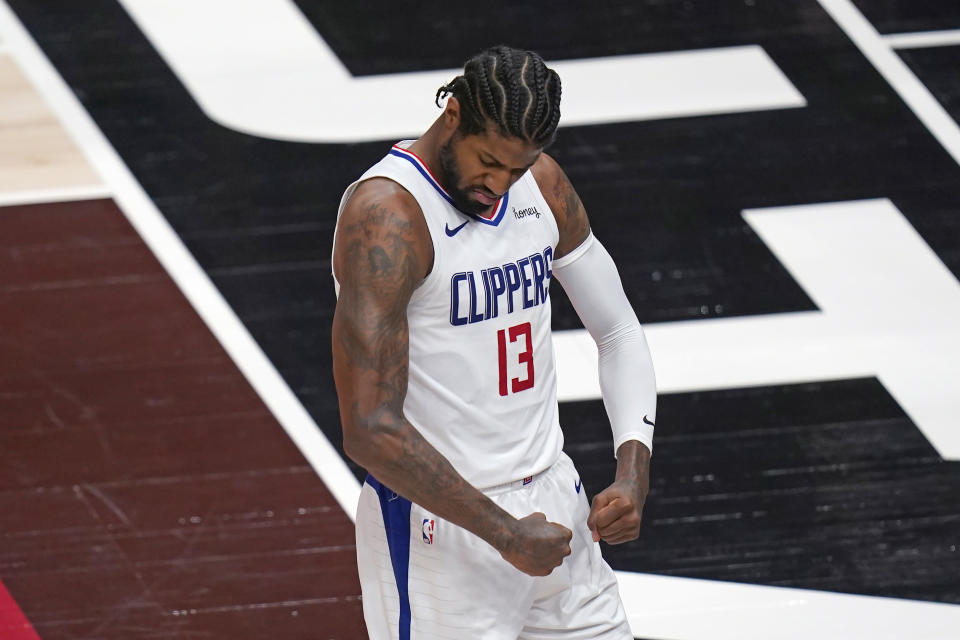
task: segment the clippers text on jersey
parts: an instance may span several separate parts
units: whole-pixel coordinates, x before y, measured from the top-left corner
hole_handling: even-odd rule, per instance
[[[549,283],[552,276],[551,265],[554,249],[548,245],[541,253],[533,254],[509,263],[480,270],[479,274],[473,271],[466,271],[453,274],[450,283],[450,323],[455,326],[477,323],[519,310],[534,307],[546,301],[549,293]]]

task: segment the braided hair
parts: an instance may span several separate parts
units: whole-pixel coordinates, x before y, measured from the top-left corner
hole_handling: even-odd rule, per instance
[[[438,89],[435,102],[440,107],[440,100],[449,95],[456,97],[461,107],[461,131],[467,136],[485,131],[487,124],[493,124],[503,136],[520,138],[542,148],[550,145],[554,141],[560,116],[561,81],[556,72],[548,68],[541,57],[536,53],[500,45],[486,50],[469,59],[465,64],[464,73]]]

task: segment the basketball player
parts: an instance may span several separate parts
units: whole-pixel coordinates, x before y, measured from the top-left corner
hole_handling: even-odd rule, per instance
[[[332,266],[339,294],[333,325],[334,366],[346,453],[369,472],[357,511],[357,549],[365,619],[371,639],[632,638],[612,570],[601,558],[599,539],[615,545],[637,538],[646,494],[656,400],[652,365],[642,330],[624,294],[614,263],[591,231],[583,205],[561,168],[542,150],[553,141],[560,114],[561,79],[535,53],[497,46],[468,60],[463,73],[438,91],[437,100],[450,96],[440,116],[418,140],[401,142],[346,190],[340,206]],[[601,390],[613,431],[617,470],[612,484],[588,504],[575,468],[562,450],[563,438],[558,419],[549,291],[553,279],[559,280],[598,347]]]

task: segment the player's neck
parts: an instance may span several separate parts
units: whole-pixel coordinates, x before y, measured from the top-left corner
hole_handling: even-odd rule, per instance
[[[440,163],[439,156],[442,143],[441,139],[443,134],[441,120],[439,117],[425,132],[408,147],[409,151],[417,155],[427,166],[436,176]]]

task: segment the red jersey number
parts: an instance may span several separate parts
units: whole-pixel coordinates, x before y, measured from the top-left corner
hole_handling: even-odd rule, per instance
[[[532,332],[530,323],[526,322],[506,329],[499,330],[497,334],[498,340],[499,372],[499,394],[504,397],[510,392],[516,393],[534,387],[534,369]],[[522,336],[525,340],[525,348],[518,356],[519,363],[526,365],[526,375],[525,379],[515,378],[509,379],[509,389],[508,391],[507,338],[512,343]]]

